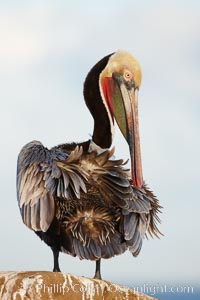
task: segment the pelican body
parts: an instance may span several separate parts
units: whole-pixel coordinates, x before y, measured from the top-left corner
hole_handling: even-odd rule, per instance
[[[138,92],[141,81],[141,68],[136,59],[130,53],[119,51],[103,58],[91,69],[86,78],[84,85],[84,99],[94,119],[94,128],[92,139],[84,142],[76,143],[67,143],[48,149],[37,141],[32,141],[24,146],[18,156],[17,169],[17,196],[22,219],[25,225],[35,232],[53,250],[54,260],[53,272],[60,271],[59,262],[59,251],[84,259],[96,261],[95,278],[101,278],[100,265],[101,258],[109,258],[124,253],[127,249],[136,257],[141,249],[143,239],[148,233],[152,236],[159,236],[160,232],[157,227],[159,220],[158,214],[161,208],[157,199],[147,187],[143,180],[140,147],[138,117]],[[131,173],[125,166],[126,162],[121,159],[117,160],[113,158],[114,149],[110,149],[114,135],[114,122],[115,120],[128,144],[130,150],[131,166]]]

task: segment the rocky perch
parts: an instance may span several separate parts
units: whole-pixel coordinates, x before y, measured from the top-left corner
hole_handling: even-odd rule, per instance
[[[49,300],[57,299],[56,300],[70,299],[75,300],[126,300],[155,300],[155,298],[142,294],[136,292],[126,287],[114,284],[106,281],[74,276],[74,275],[41,271],[32,271],[28,272],[0,272],[0,300],[27,300],[31,299],[38,300],[40,299]]]

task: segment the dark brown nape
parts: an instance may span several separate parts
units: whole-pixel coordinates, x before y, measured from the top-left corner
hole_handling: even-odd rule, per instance
[[[107,111],[102,99],[99,86],[99,80],[100,74],[106,66],[110,57],[113,53],[100,60],[90,71],[87,76],[85,80],[84,87],[84,91],[83,91],[86,104],[92,115],[94,120],[94,129],[92,138],[95,143],[102,148],[108,148],[111,146],[112,142],[111,126]]]

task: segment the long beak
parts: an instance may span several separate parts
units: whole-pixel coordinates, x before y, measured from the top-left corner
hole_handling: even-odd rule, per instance
[[[139,132],[138,109],[138,90],[133,88],[128,89],[123,81],[117,76],[113,76],[117,83],[121,96],[117,91],[112,99],[113,101],[113,113],[120,129],[128,143],[130,152],[131,161],[132,181],[134,186],[141,187],[143,184],[142,165],[141,161],[140,140]]]

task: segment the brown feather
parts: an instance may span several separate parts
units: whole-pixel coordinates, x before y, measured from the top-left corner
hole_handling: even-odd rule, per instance
[[[60,251],[64,251],[81,259],[87,259],[96,260],[102,257],[106,258],[123,253],[128,248],[134,255],[138,255],[142,245],[142,240],[147,233],[157,236],[160,234],[156,223],[159,222],[158,214],[161,208],[155,196],[145,185],[141,188],[134,188],[128,176],[129,172],[125,167],[126,162],[113,159],[114,149],[103,151],[99,154],[95,151],[89,152],[84,147],[75,145],[69,152],[67,145],[50,150],[42,148],[46,156],[45,160],[32,161],[24,167],[19,164],[18,179],[18,198],[24,223],[33,230],[47,243],[52,245],[56,244]],[[40,155],[44,157],[40,144]],[[54,229],[57,238],[53,240]],[[23,157],[27,152],[23,150]],[[56,156],[57,150],[59,158]]]

